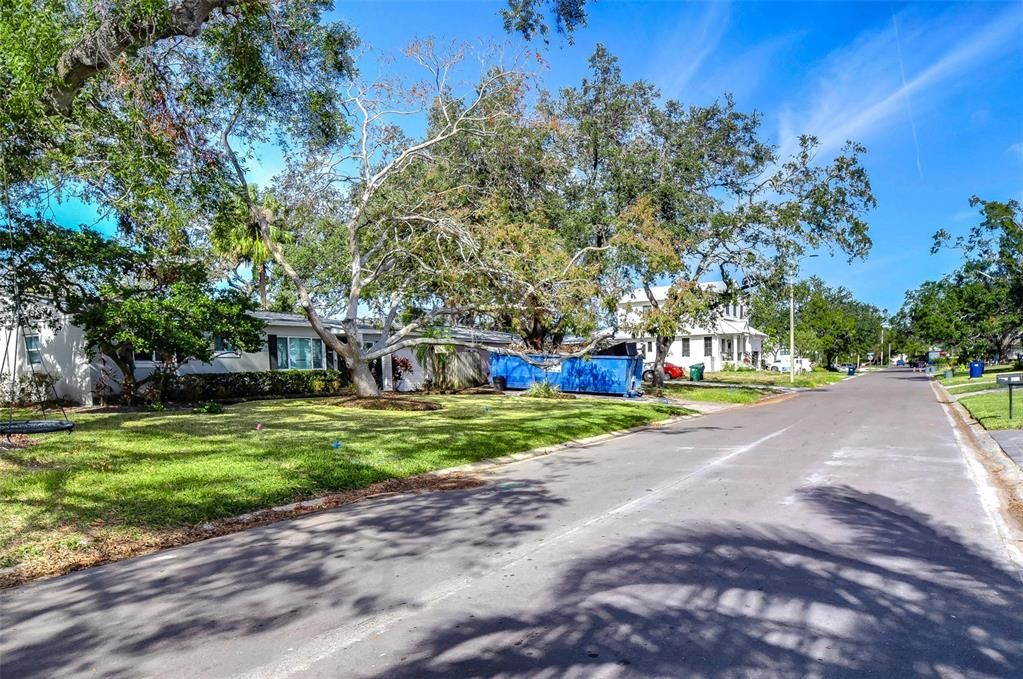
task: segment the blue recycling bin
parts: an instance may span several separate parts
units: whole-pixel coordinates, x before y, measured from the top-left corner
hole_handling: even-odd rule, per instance
[[[854,376],[856,368],[854,365],[849,365],[847,368],[847,375],[850,376]]]
[[[983,377],[984,367],[984,363],[981,361],[974,361],[969,364],[969,373],[971,379]]]

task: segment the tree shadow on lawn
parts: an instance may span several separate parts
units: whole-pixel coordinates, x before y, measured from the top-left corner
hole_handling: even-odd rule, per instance
[[[511,487],[406,496],[315,514],[2,592],[6,633],[0,641],[5,676],[44,677],[98,672],[104,676],[135,676],[147,655],[164,651],[183,654],[219,641],[271,633],[290,627],[303,638],[308,636],[308,619],[320,613],[335,621],[381,613],[408,604],[422,591],[415,583],[396,580],[398,574],[411,574],[434,563],[451,577],[460,576],[494,552],[510,549],[544,528],[551,507],[563,503],[540,483],[524,482]]]
[[[729,523],[664,528],[652,537],[634,539],[608,553],[579,562],[559,579],[541,612],[445,620],[399,667],[380,675],[389,677],[590,676],[603,673],[632,676],[798,677],[813,676],[1018,676],[1023,663],[1023,592],[1019,578],[964,542],[954,531],[893,500],[843,487],[818,487],[803,493],[801,498],[840,526],[849,539],[832,541],[784,527]]]

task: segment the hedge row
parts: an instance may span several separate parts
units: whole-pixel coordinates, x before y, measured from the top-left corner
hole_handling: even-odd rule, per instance
[[[164,396],[174,401],[187,402],[284,396],[327,395],[341,394],[347,390],[349,379],[347,372],[335,370],[285,370],[279,371],[193,374],[174,377]]]

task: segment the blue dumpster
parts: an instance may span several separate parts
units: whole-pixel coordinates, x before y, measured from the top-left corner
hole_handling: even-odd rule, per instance
[[[974,361],[969,364],[969,370],[970,378],[979,378],[983,376],[984,368],[984,363],[980,361]]]
[[[506,389],[528,389],[532,384],[546,382],[556,386],[563,392],[626,395],[635,394],[642,381],[643,359],[639,356],[594,356],[586,358],[569,358],[556,365],[545,368],[533,365],[520,357],[493,353],[490,358],[490,378],[492,383],[500,383]],[[529,357],[536,361],[551,360],[550,356],[534,355]]]
[[[847,368],[847,375],[852,377],[855,373],[856,368],[855,366],[850,364]]]

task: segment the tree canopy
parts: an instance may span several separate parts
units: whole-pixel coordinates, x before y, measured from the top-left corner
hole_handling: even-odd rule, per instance
[[[964,234],[954,236],[942,228],[935,235],[932,253],[946,247],[958,250],[964,255],[961,266],[941,279],[927,282],[907,293],[899,318],[906,335],[919,344],[941,348],[961,359],[1007,358],[1011,348],[1023,337],[1023,209],[1017,201],[987,201],[974,196],[969,203],[979,209],[981,220]]]

